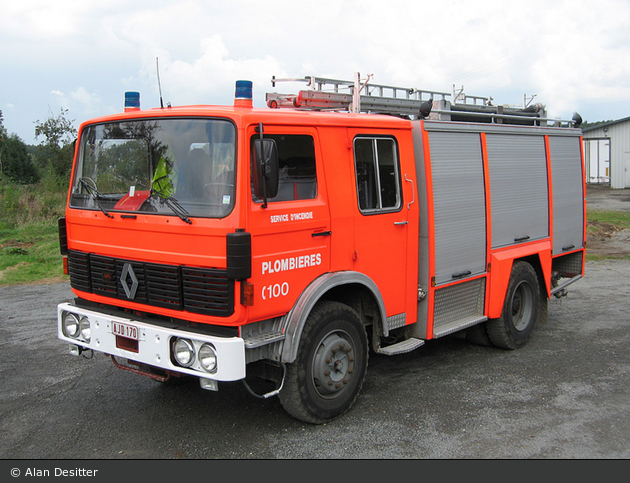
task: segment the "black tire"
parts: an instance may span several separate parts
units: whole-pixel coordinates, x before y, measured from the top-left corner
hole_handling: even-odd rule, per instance
[[[482,322],[467,329],[466,332],[466,340],[471,343],[480,346],[489,347],[493,345],[488,335],[486,326],[486,322]]]
[[[324,301],[316,305],[307,319],[300,339],[297,357],[293,363],[287,365],[287,371],[283,387],[279,395],[280,402],[288,413],[299,420],[315,424],[325,423],[343,414],[352,406],[360,391],[366,374],[368,357],[368,344],[366,331],[356,311],[346,305],[336,302]]]
[[[487,321],[486,326],[489,338],[496,347],[513,350],[521,347],[526,344],[535,325],[540,307],[540,288],[537,275],[533,267],[528,262],[516,261],[513,266],[501,317]]]

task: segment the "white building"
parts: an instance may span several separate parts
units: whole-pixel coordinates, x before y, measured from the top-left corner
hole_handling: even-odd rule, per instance
[[[630,188],[630,117],[601,124],[596,126],[583,129],[586,178],[586,183],[599,184],[609,184],[611,188]]]

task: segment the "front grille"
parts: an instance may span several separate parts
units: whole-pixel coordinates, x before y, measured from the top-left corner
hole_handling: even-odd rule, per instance
[[[71,286],[81,291],[87,292],[91,292],[90,273],[88,261],[88,254],[74,251],[68,251],[68,270],[71,275]]]
[[[138,262],[69,250],[68,255],[68,268],[72,287],[81,291],[122,300],[128,300],[152,306],[213,316],[230,316],[234,310],[234,280],[228,279],[226,270]]]

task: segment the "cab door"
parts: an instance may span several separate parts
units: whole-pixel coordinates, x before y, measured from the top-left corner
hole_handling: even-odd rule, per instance
[[[403,195],[405,180],[400,168],[398,140],[394,136],[378,135],[356,131],[351,133],[357,200],[354,235],[354,270],[368,276],[378,287],[384,302],[387,316],[387,328],[392,329],[405,325],[406,321],[407,265],[408,256],[409,214]]]
[[[330,269],[330,243],[331,235],[329,207],[327,201],[319,143],[316,130],[308,127],[264,125],[264,137],[275,140],[278,154],[280,171],[278,194],[264,203],[251,192],[249,222],[252,239],[252,282],[254,286],[254,304],[250,310],[250,320],[269,318],[287,313],[294,305],[298,297],[311,282]],[[251,154],[253,139],[261,137],[252,125],[248,131],[249,147]]]

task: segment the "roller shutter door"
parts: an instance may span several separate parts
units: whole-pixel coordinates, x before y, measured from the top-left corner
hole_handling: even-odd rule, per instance
[[[553,254],[558,255],[571,250],[583,247],[583,199],[582,164],[579,137],[557,136],[549,136],[549,143],[552,172],[553,202]]]
[[[435,263],[436,285],[446,283],[483,273],[486,269],[486,215],[483,168],[480,137],[479,133],[441,132],[429,132],[434,205]]]
[[[491,195],[492,249],[549,237],[548,182],[545,144],[543,136],[533,135],[499,134],[487,134],[487,146]]]

